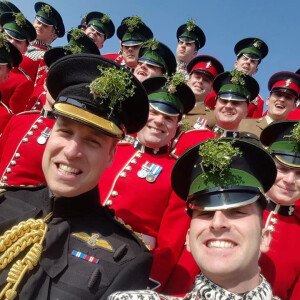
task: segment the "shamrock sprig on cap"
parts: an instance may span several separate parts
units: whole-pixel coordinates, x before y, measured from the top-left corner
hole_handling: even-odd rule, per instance
[[[123,22],[128,28],[129,33],[130,32],[132,32],[136,29],[140,27],[138,26],[143,23],[140,16],[137,15],[137,16],[130,17],[126,18]]]
[[[167,79],[165,85],[166,88],[170,94],[174,94],[177,90],[176,87],[180,84],[186,84],[187,82],[187,81],[184,74],[180,72],[176,72],[171,76],[169,76],[165,74],[163,76]]]
[[[1,48],[5,47],[8,53],[9,51],[10,53],[10,48],[8,43],[9,43],[6,37],[6,34],[5,33],[1,33],[0,31],[0,48]]]
[[[98,66],[101,76],[98,77],[88,86],[92,95],[94,99],[99,98],[103,104],[103,100],[107,100],[110,102],[109,105],[110,111],[107,117],[110,117],[117,104],[120,104],[118,109],[121,109],[121,103],[128,98],[133,96],[136,88],[132,81],[132,75],[128,72],[122,69],[116,69],[116,67],[109,68],[105,68],[101,66]]]
[[[26,19],[24,15],[20,12],[18,13],[13,13],[13,14],[15,17],[15,21],[18,26],[22,27],[26,25]]]
[[[148,40],[143,44],[143,47],[150,49],[153,51],[157,49],[159,43],[157,39],[153,38]]]
[[[299,143],[300,141],[300,122],[297,122],[294,126],[294,128],[292,129],[290,137],[291,137]]]
[[[193,31],[196,26],[195,21],[194,19],[189,19],[186,24],[187,24],[187,30],[189,31]]]
[[[219,173],[220,177],[224,176],[224,172],[228,169],[231,163],[233,158],[239,155],[241,156],[242,153],[238,147],[233,147],[234,141],[222,141],[221,138],[214,138],[207,141],[199,146],[199,154],[202,158],[200,164],[201,170],[202,168],[204,178],[208,178],[208,173],[212,174]],[[209,168],[209,170],[205,172],[205,168]]]
[[[230,71],[229,71],[231,75],[232,76],[231,81],[233,84],[242,85],[242,86],[245,85],[245,80],[246,74],[242,71],[240,71],[235,69]]]
[[[104,14],[101,19],[101,22],[105,24],[105,23],[109,23],[111,19],[110,19],[109,15]]]
[[[52,8],[47,4],[43,5],[42,4],[41,10],[47,14],[48,16],[49,17],[52,13]]]

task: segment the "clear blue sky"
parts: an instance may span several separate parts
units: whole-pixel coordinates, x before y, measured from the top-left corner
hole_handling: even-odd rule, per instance
[[[259,70],[254,77],[260,85],[260,93],[265,101],[268,96],[267,82],[270,76],[279,71],[296,71],[300,66],[300,0],[294,0],[179,0],[154,0],[150,1],[140,0],[88,0],[84,1],[72,0],[49,0],[48,3],[55,7],[62,16],[67,30],[80,24],[81,16],[91,11],[99,11],[109,15],[117,28],[124,17],[136,15],[140,15],[142,19],[152,30],[155,38],[169,46],[171,50],[175,53],[177,41],[176,36],[177,28],[191,18],[195,19],[197,25],[206,33],[206,45],[197,53],[215,56],[223,63],[225,70],[232,69],[235,59],[233,48],[238,41],[247,37],[259,37],[269,45],[269,53],[259,66]],[[10,0],[23,12],[27,19],[33,21],[35,13],[33,0]],[[119,48],[119,41],[116,35],[107,41],[101,51],[102,54],[116,52]],[[67,42],[65,37],[56,40],[53,45],[56,46],[65,45]]]

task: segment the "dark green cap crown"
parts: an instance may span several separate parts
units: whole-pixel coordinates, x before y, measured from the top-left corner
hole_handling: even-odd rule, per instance
[[[240,41],[235,45],[234,50],[235,54],[239,57],[244,54],[244,55],[248,56],[252,59],[256,59],[260,61],[262,59],[268,54],[268,48],[267,44],[263,41],[257,38],[247,38]]]
[[[213,87],[218,96],[223,99],[227,100],[242,101],[246,101],[250,102],[252,100],[256,98],[259,92],[259,86],[256,80],[250,76],[241,71],[235,70],[230,70],[232,71],[222,73],[218,75],[215,79],[213,83]]]
[[[271,155],[276,158],[277,161],[287,167],[294,168],[300,168],[300,126],[298,121],[282,121],[280,122],[275,122],[266,127],[262,132],[260,138],[263,145],[267,147]]]

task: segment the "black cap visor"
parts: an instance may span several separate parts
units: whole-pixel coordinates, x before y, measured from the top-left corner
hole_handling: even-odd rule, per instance
[[[259,200],[264,208],[266,207],[267,201],[259,189],[254,187],[233,186],[229,186],[224,188],[218,187],[200,191],[196,193],[189,196],[187,200],[188,206],[191,210],[212,211],[230,209],[238,207],[245,206]]]
[[[149,100],[149,103],[152,108],[161,113],[171,116],[179,116],[180,114],[177,107],[171,103],[158,100]]]
[[[276,161],[285,166],[289,168],[300,168],[300,152],[299,155],[297,155],[295,153],[291,153],[283,151],[275,151],[270,154],[275,157]]]

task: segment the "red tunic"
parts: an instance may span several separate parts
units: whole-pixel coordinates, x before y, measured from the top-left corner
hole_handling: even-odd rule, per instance
[[[0,137],[10,119],[13,115],[13,114],[9,108],[4,104],[0,101]]]
[[[24,111],[28,101],[33,91],[34,84],[30,77],[20,68],[14,68],[10,71],[8,80],[0,84],[0,89],[2,97],[1,99],[3,103],[7,105],[12,111],[15,114],[19,113]]]
[[[37,81],[41,78],[43,74],[47,69],[48,68],[45,64],[43,60],[44,54],[47,50],[51,48],[49,45],[40,45],[39,46],[38,41],[33,41],[29,46],[26,53],[24,54],[24,58],[20,66],[31,78],[35,85]]]
[[[184,133],[179,137],[178,141],[173,147],[173,149],[172,154],[173,154],[177,157],[178,157],[184,152],[198,143],[202,142],[210,138],[214,138],[218,135],[209,130],[191,130]]]
[[[120,64],[121,65],[125,65],[125,62],[123,56],[121,54],[113,53],[111,54],[107,54],[101,55],[104,57],[114,61]]]
[[[295,110],[290,112],[287,117],[287,120],[300,120],[300,108],[296,108]]]
[[[44,88],[44,83],[46,79],[47,75],[47,72],[45,72],[42,77],[38,80],[38,84],[35,86],[32,94],[29,100],[28,101],[26,108],[26,111],[35,110],[41,111],[46,102],[46,92]]]
[[[276,208],[272,212],[266,211],[264,213],[265,226],[271,228],[272,239],[270,245],[270,249],[267,253],[263,253],[259,262],[263,274],[271,285],[273,290],[273,294],[283,299],[296,300],[300,300],[300,228],[300,221],[299,217],[293,213],[294,206],[283,207],[287,209],[287,215],[282,215],[280,212],[275,214]],[[277,209],[283,206],[277,205]],[[291,215],[288,214],[290,210]]]
[[[120,143],[117,148],[116,154],[113,163],[111,167],[105,171],[99,183],[101,201],[103,205],[109,206],[116,211],[116,216],[122,218],[126,224],[130,225],[134,231],[151,237],[152,242],[156,241],[156,245],[152,251],[154,259],[151,274],[151,278],[158,282],[163,286],[168,278],[179,257],[189,224],[190,220],[185,211],[185,201],[177,197],[172,190],[170,177],[172,168],[176,160],[166,152],[160,154],[148,153],[134,149],[133,145],[129,143]],[[147,161],[154,169],[161,167],[161,171],[154,182],[149,182],[138,173]]]
[[[25,113],[13,116],[7,125],[0,139],[0,185],[27,186],[35,186],[41,183],[46,183],[42,169],[41,162],[47,139],[44,139],[44,144],[38,143],[38,138],[41,137],[43,131],[47,129],[49,134],[50,129],[53,127],[55,120],[43,117],[39,112],[27,112]]]

